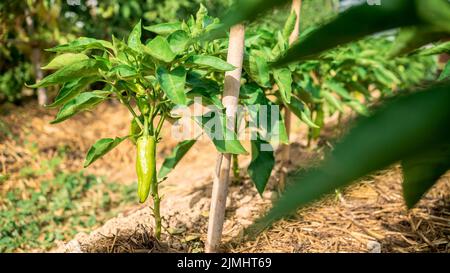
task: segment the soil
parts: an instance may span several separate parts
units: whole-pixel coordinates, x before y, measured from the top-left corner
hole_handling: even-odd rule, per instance
[[[413,210],[407,211],[401,196],[401,169],[397,165],[367,177],[358,183],[307,208],[300,210],[295,217],[277,223],[253,240],[246,238],[244,229],[269,208],[278,195],[276,189],[278,171],[274,170],[266,192],[260,196],[246,174],[245,167],[251,159],[247,156],[240,156],[241,177],[234,179],[230,187],[223,238],[223,251],[232,252],[450,252],[450,173],[443,177],[438,183]],[[147,205],[136,205],[123,212],[90,233],[80,233],[68,242],[59,242],[52,251],[57,252],[202,252],[205,242],[213,173],[217,153],[213,145],[206,139],[199,141],[161,185],[163,200],[161,205],[164,218],[163,238],[159,242],[153,238],[151,210]],[[19,171],[22,166],[37,164],[40,160],[52,158],[63,146],[66,152],[66,158],[59,167],[71,171],[81,170],[87,149],[99,138],[127,135],[131,118],[125,107],[112,103],[103,104],[92,112],[85,112],[59,125],[49,125],[57,111],[42,109],[30,103],[23,107],[1,107],[0,112],[1,120],[8,126],[9,132],[0,132],[0,171],[10,174],[10,178],[0,186],[0,191],[7,191],[12,187],[30,187],[47,178],[43,175],[35,179],[20,179]],[[338,133],[335,116],[328,122],[328,126],[319,142],[311,147],[306,146],[306,127],[295,121],[291,144],[292,169],[300,167],[305,168],[321,161],[324,152],[332,146],[332,140]],[[135,155],[133,145],[127,141],[88,168],[86,172],[104,176],[118,183],[135,183],[134,160]],[[166,130],[158,151],[158,162],[162,162],[178,141],[170,137],[170,131]],[[36,147],[29,144],[37,143]]]

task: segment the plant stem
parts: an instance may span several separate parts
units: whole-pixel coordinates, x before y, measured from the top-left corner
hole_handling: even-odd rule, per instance
[[[36,80],[40,81],[44,76],[43,72],[41,68],[41,52],[40,48],[33,44],[31,52],[31,59]],[[28,35],[31,37],[35,31],[35,27],[32,16],[31,12],[27,9],[25,13],[27,28]],[[40,106],[45,106],[48,102],[47,92],[45,88],[41,87],[37,89],[38,102]]]
[[[153,199],[154,204],[153,208],[153,212],[155,220],[155,236],[159,241],[161,234],[161,229],[162,223],[160,213],[160,205],[161,197],[160,199],[158,190],[159,184],[157,180],[157,175],[155,169],[155,174],[152,185],[151,192]],[[163,115],[162,115],[155,130],[155,133],[154,138],[155,136],[157,143],[163,125],[165,120],[165,116]],[[156,160],[156,153],[155,156],[155,162]]]
[[[161,236],[161,227],[160,204],[160,199],[158,191],[158,185],[156,169],[155,168],[154,175],[152,180],[151,189],[151,195],[153,199],[153,208],[149,207],[152,209],[154,217],[155,223],[155,237],[159,240]],[[155,131],[154,130],[153,126],[152,121],[149,120],[149,117],[145,116],[144,119],[145,123],[144,124],[144,135],[148,136],[149,132],[149,126],[152,133],[153,134],[154,133],[153,137],[155,137],[157,142],[157,136]],[[156,165],[156,151],[157,147],[155,147],[154,152],[155,150],[155,153],[151,155],[154,159]],[[155,107],[152,107],[152,113],[154,108]],[[164,122],[160,122],[161,124]]]
[[[238,156],[237,154],[233,154],[233,173],[235,180],[238,180],[240,176],[239,164],[238,160]]]
[[[128,103],[125,103],[125,104],[129,110],[132,114],[138,125],[139,127],[140,125],[141,131],[144,127],[139,118],[132,108]]]
[[[144,123],[143,132],[144,136],[148,136],[149,130],[149,120],[147,116],[144,116]]]
[[[281,162],[281,168],[279,184],[279,188],[278,189],[280,193],[284,192],[286,185],[287,174],[288,170],[287,168],[290,161],[290,148],[289,144],[282,146],[281,157],[282,157]],[[301,10],[302,0],[293,0],[292,3],[291,10],[296,13],[297,17],[295,27],[289,38],[289,44],[292,45],[297,39],[299,35],[300,21]],[[291,128],[291,123],[292,113],[286,106],[284,114],[284,120],[287,136],[289,141],[290,134]]]
[[[120,101],[124,104],[131,113],[136,121],[138,125],[141,129],[141,131],[144,127],[144,126],[140,120],[136,113],[129,103],[129,102],[124,100],[123,96],[121,95],[119,91],[115,92],[117,96],[118,96]]]
[[[153,123],[156,111],[157,111],[156,107],[153,105],[152,104],[148,118],[149,120],[150,131],[151,135],[155,135],[154,132],[154,128]]]
[[[160,240],[161,234],[161,227],[160,204],[160,199],[158,190],[159,184],[157,178],[157,173],[156,169],[155,169],[151,187],[151,193],[153,200],[153,212],[155,223],[155,235],[156,239]],[[155,133],[154,137],[156,138],[156,144],[158,140],[158,133],[159,135],[158,129]],[[156,146],[155,149],[155,154],[151,155],[154,157],[155,163],[156,165]],[[164,123],[160,121],[160,124]],[[159,128],[159,123],[158,126]]]
[[[159,138],[160,132],[164,123],[165,119],[165,115],[163,115],[161,116],[156,129],[155,136],[157,138]]]
[[[161,198],[159,196],[158,189],[158,185],[156,172],[155,171],[155,176],[153,180],[151,189],[151,193],[153,200],[153,211],[155,222],[155,237],[159,240],[160,240],[161,234],[161,225],[160,206],[160,202]]]

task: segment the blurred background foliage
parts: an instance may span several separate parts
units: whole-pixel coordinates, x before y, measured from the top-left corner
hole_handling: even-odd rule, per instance
[[[81,36],[91,37],[101,39],[109,39],[113,34],[121,40],[142,17],[144,26],[164,22],[174,21],[180,19],[187,19],[198,10],[200,3],[207,7],[211,15],[216,16],[228,6],[230,0],[209,0],[205,1],[199,0],[148,0],[144,1],[132,0],[107,0],[103,1],[91,0],[27,0],[25,1],[1,1],[0,6],[0,61],[0,102],[8,101],[18,103],[24,96],[29,95],[31,91],[24,90],[24,83],[29,83],[37,77],[32,65],[33,61],[32,50],[37,47],[41,55],[39,65],[43,66],[48,61],[48,57],[44,49],[67,42]]]
[[[143,25],[148,25],[182,19],[187,19],[198,10],[200,3],[207,8],[211,16],[219,16],[225,11],[232,1],[228,0],[148,0],[144,1],[130,0],[29,0],[25,1],[9,1],[0,3],[0,65],[0,102],[6,101],[20,103],[22,98],[33,94],[31,90],[24,89],[24,83],[29,83],[34,79],[39,68],[33,66],[33,48],[39,49],[40,55],[38,61],[39,66],[46,65],[49,57],[44,50],[49,47],[67,42],[81,36],[91,37],[101,39],[108,39],[113,35],[121,39],[125,37],[134,24],[142,17]],[[401,60],[391,61],[378,54],[376,61],[389,70],[388,75],[394,73],[395,77],[386,77],[386,73],[377,73],[378,77],[369,77],[358,82],[362,84],[374,83],[377,87],[391,85],[387,83],[400,77],[409,77],[400,81],[404,85],[414,84],[422,80],[426,73],[432,72],[433,58],[410,59],[404,60],[405,64],[401,64]],[[305,0],[302,7],[301,33],[308,32],[336,16],[341,8],[339,0]],[[289,15],[289,6],[271,11],[272,15],[263,16],[249,26],[249,32],[257,32],[264,29],[273,34],[283,25]],[[393,41],[394,37],[376,37],[365,41],[355,43],[340,51],[344,52],[349,51],[355,56],[363,51],[367,52],[367,47],[385,48]],[[349,70],[340,79],[355,71]],[[411,73],[402,72],[411,68]],[[330,70],[329,66],[321,69]],[[347,5],[345,1],[341,5]],[[335,61],[332,65],[337,66]]]

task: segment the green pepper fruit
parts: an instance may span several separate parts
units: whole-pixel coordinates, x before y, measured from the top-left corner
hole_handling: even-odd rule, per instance
[[[138,194],[140,203],[144,203],[148,197],[152,183],[156,183],[156,141],[155,137],[151,136],[141,136],[137,141],[137,153],[136,168],[138,179]]]
[[[137,99],[137,103],[140,110],[142,114],[147,115],[150,111],[150,107],[149,103],[145,97],[138,97]]]
[[[146,95],[146,91],[144,87],[141,87],[143,86],[139,84],[135,84],[135,91],[138,96],[144,96]]]

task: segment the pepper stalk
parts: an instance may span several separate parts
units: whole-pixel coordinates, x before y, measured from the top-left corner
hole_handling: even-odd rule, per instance
[[[281,146],[281,165],[279,185],[279,191],[280,193],[284,191],[286,186],[287,172],[288,172],[287,167],[290,161],[290,148],[289,144]],[[293,0],[291,10],[296,13],[296,21],[294,29],[290,35],[289,40],[289,44],[292,45],[296,41],[299,36],[300,20],[302,0]],[[290,110],[285,106],[284,113],[284,120],[287,136],[289,141],[290,134],[291,128],[291,120],[292,114]]]

